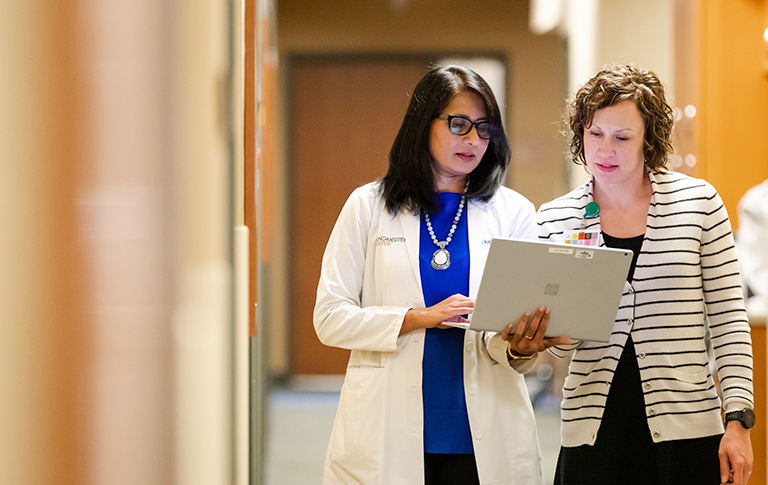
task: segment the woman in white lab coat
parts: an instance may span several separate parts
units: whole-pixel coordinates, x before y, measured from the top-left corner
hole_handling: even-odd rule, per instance
[[[315,330],[323,344],[352,350],[326,458],[323,484],[542,484],[543,480],[534,416],[522,374],[531,368],[537,352],[562,342],[563,338],[544,338],[549,311],[542,308],[522,316],[515,332],[509,326],[499,334],[466,330],[460,326],[471,312],[492,237],[530,238],[534,232],[534,206],[520,194],[501,186],[510,155],[497,103],[488,84],[475,72],[455,65],[431,70],[417,86],[389,156],[389,171],[383,179],[356,189],[344,205],[324,253],[314,315]]]

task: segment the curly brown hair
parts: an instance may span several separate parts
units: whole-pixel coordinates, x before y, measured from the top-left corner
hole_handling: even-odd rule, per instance
[[[641,69],[633,65],[615,65],[602,70],[577,90],[574,96],[568,103],[565,122],[569,125],[572,136],[570,147],[572,162],[586,166],[584,155],[584,130],[590,128],[596,111],[630,99],[635,103],[645,123],[644,144],[645,165],[650,171],[663,172],[670,156],[674,151],[672,143],[672,132],[674,121],[674,113],[672,107],[666,102],[664,86],[653,72]]]

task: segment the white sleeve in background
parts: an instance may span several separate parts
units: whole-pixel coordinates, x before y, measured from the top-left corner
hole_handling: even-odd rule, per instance
[[[762,183],[749,189],[741,199],[738,206],[739,226],[736,235],[736,249],[739,260],[743,282],[753,296],[747,299],[747,309],[750,314],[765,315],[768,311],[768,179]]]

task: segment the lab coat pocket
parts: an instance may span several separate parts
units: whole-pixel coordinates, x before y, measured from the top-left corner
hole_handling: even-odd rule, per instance
[[[357,367],[349,366],[347,371],[340,398],[336,421],[330,443],[332,448],[349,452],[363,451],[360,448],[370,448],[373,444],[378,443],[377,436],[380,436],[380,428],[382,424],[382,418],[380,414],[384,376],[384,367],[364,366]]]

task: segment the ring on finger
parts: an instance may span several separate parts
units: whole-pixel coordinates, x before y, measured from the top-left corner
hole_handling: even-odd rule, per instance
[[[529,340],[532,340],[533,338],[532,336],[528,336],[527,334],[523,336],[525,337],[525,338]]]

